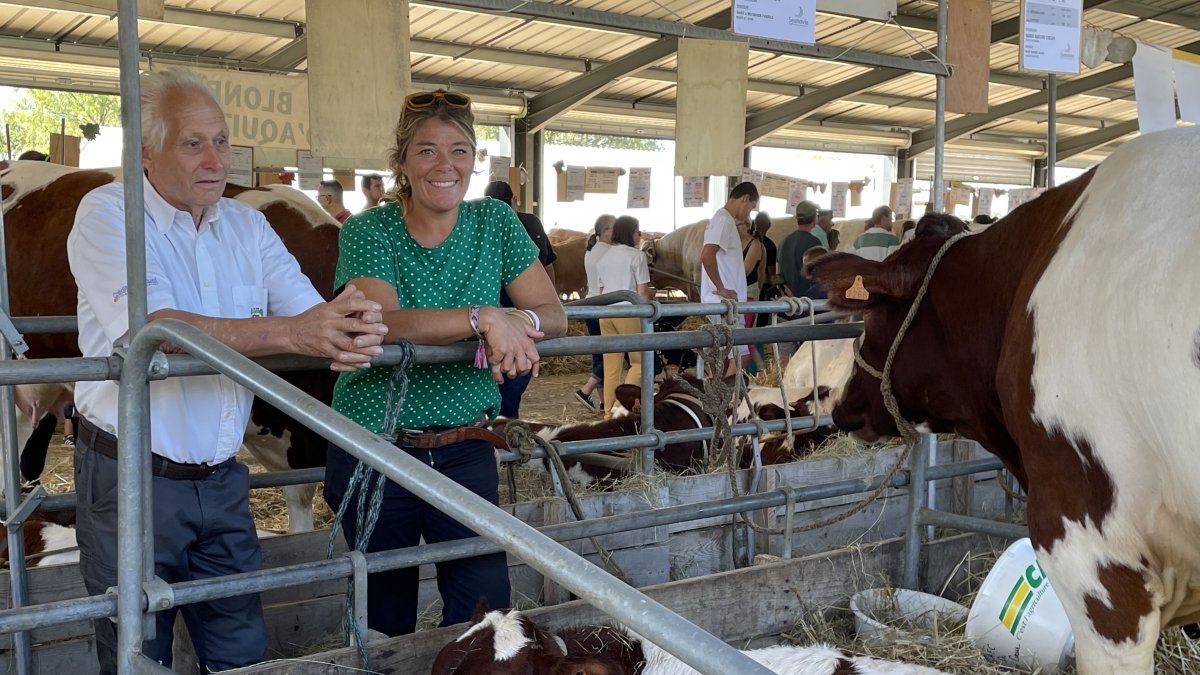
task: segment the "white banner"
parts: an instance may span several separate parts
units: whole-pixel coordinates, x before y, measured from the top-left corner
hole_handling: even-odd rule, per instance
[[[627,209],[642,208],[649,208],[650,184],[651,168],[630,168],[629,173],[628,196]]]
[[[308,80],[307,76],[281,76],[206,69],[196,69],[208,82],[221,104],[230,128],[230,144],[263,148],[308,149],[310,145],[309,134]]]
[[[1139,40],[1137,49],[1133,57],[1134,83],[1139,125],[1139,130],[1142,135],[1176,127],[1176,119],[1173,59],[1172,50]]]

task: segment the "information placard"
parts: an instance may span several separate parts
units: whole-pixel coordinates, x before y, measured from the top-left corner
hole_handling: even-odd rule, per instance
[[[566,201],[579,201],[584,199],[585,195],[585,178],[586,168],[577,166],[567,166],[567,175]]]
[[[685,177],[682,179],[683,187],[683,206],[686,208],[700,207],[704,205],[707,196],[706,191],[706,181],[705,177]]]
[[[230,145],[231,160],[227,183],[249,188],[254,187],[253,162],[253,147]]]
[[[914,179],[910,177],[898,179],[896,185],[896,205],[894,210],[896,215],[912,215]]]
[[[299,190],[318,190],[323,179],[323,157],[315,156],[308,150],[297,151],[297,164],[299,171]]]
[[[586,169],[585,176],[585,193],[618,194],[618,183],[622,170],[617,168],[601,168],[594,167]]]
[[[629,173],[629,190],[627,204],[627,208],[631,209],[638,208],[649,208],[650,182],[651,168],[630,168]]]
[[[831,208],[834,217],[841,218],[846,217],[846,213],[850,186],[849,182],[831,182]]]
[[[815,44],[816,0],[738,0],[734,3],[733,32],[740,35],[807,44]]]
[[[509,170],[511,162],[510,157],[502,156],[489,156],[489,182],[502,181],[507,181],[509,177]]]
[[[1082,30],[1083,0],[1021,0],[1020,64],[1022,69],[1050,73],[1078,74],[1080,70],[1080,54]]]

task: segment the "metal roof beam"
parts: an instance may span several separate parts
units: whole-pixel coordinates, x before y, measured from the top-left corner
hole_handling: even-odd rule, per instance
[[[1056,148],[1056,158],[1058,162],[1107,144],[1139,130],[1138,119],[1134,119],[1109,126],[1101,130],[1067,138],[1057,143]]]
[[[1200,16],[1185,13],[1178,10],[1164,12],[1162,8],[1148,6],[1131,0],[1111,0],[1105,3],[1104,10],[1135,17],[1144,20],[1153,20],[1157,22],[1170,24],[1194,30],[1200,31]]]
[[[297,37],[290,43],[270,56],[251,67],[263,69],[275,69],[288,70],[296,68],[299,64],[307,59],[307,35],[302,35]]]
[[[615,13],[534,0],[437,0],[435,4],[480,11],[564,21],[607,28],[668,36],[748,42],[752,50],[826,60],[836,59],[840,62],[875,67],[893,67],[907,72],[944,73],[944,68],[937,63],[914,60],[899,56],[826,45],[807,45],[739,36],[727,31],[690,24]]]
[[[184,26],[291,39],[303,33],[302,24],[295,22],[250,16],[169,6],[164,7],[164,16],[161,21],[139,18],[142,22],[163,23]],[[6,6],[68,12],[83,15],[114,19],[116,14],[95,7],[62,0],[0,0],[0,6]]]
[[[878,69],[858,75],[843,81],[814,96],[804,96],[748,117],[746,127],[745,145],[749,146],[778,129],[803,119],[825,105],[846,96],[854,95],[898,78],[907,74],[903,71],[884,68]],[[1019,33],[1019,19],[1009,19],[992,24],[991,40],[993,44]],[[1084,9],[1101,5],[1109,0],[1084,0]],[[824,91],[831,91],[837,87],[837,97]]]
[[[535,132],[543,129],[552,121],[597,95],[606,87],[623,77],[630,76],[671,55],[678,51],[679,37],[663,37],[656,41],[561,85],[552,88],[538,95],[529,102],[528,113],[521,123],[527,132]],[[729,11],[722,11],[699,22],[698,26],[720,30],[729,28],[730,16]]]

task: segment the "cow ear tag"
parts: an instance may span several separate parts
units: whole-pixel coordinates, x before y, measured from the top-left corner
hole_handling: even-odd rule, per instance
[[[865,288],[861,274],[856,276],[853,283],[846,291],[845,296],[847,299],[862,300],[862,301],[869,300],[870,294]]]

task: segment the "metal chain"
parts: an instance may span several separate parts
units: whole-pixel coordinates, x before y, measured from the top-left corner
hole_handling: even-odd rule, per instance
[[[337,534],[353,495],[357,492],[356,536],[353,541],[347,541],[350,549],[365,552],[380,514],[387,480],[385,476],[359,460],[351,476],[333,522],[327,546],[327,558],[332,558]],[[392,370],[388,382],[383,427],[379,436],[390,443],[395,443],[395,431],[407,392],[408,384],[407,372],[415,360],[415,347],[411,341],[401,340],[395,344],[401,348],[401,357]],[[352,576],[347,582],[344,628],[344,637],[348,642],[353,635],[363,669],[370,669],[364,641],[359,639],[359,628],[354,614],[355,586]],[[374,486],[366,489],[374,476]]]

